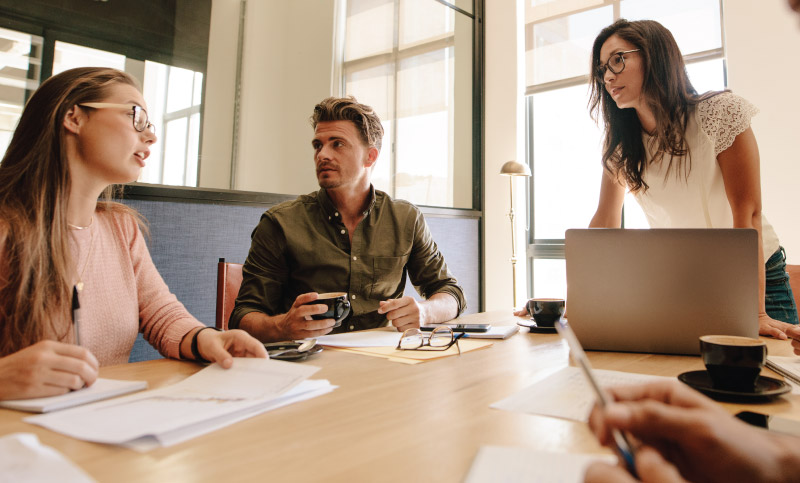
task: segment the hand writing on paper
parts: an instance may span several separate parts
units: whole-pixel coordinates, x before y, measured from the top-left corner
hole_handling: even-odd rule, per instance
[[[0,400],[11,399],[21,399],[60,395],[92,384],[97,380],[99,364],[95,356],[84,347],[53,341],[41,341],[0,359]]]
[[[660,459],[652,455],[641,462],[642,451],[637,452],[637,470],[644,481],[652,481],[656,474],[678,477],[666,467],[673,464],[683,478],[693,481],[783,481],[786,475],[796,476],[800,471],[800,456],[796,450],[797,442],[796,438],[770,433],[750,426],[733,417],[719,405],[689,388],[674,381],[661,381],[640,385],[608,388],[608,393],[616,402],[603,409],[595,407],[590,416],[589,425],[602,444],[611,444],[610,427],[627,432],[660,455]],[[599,478],[610,473],[608,468],[595,467],[587,471],[587,481],[607,481]],[[662,481],[674,481],[667,478]]]
[[[230,368],[233,363],[233,357],[243,357],[268,358],[268,354],[263,344],[243,330],[235,329],[221,332],[210,330],[203,330],[198,334],[197,345],[198,350],[203,357],[209,361],[218,363],[221,366],[226,369]]]

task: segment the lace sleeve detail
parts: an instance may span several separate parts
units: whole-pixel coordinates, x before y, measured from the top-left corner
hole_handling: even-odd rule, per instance
[[[697,106],[698,114],[698,124],[703,131],[714,143],[716,156],[730,147],[738,135],[749,128],[751,118],[758,113],[758,109],[753,105],[743,98],[728,92],[726,92],[701,101]]]

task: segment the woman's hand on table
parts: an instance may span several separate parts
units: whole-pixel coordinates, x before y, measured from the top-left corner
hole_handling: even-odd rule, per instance
[[[0,358],[0,400],[33,398],[59,395],[93,384],[98,376],[99,363],[93,354],[85,348],[76,345],[47,340],[39,342],[4,357]]]
[[[781,340],[787,340],[787,330],[798,327],[795,325],[773,319],[765,313],[759,313],[759,335],[764,336],[769,336]]]
[[[262,343],[243,330],[236,329],[224,331],[201,330],[197,337],[197,349],[204,358],[211,362],[215,362],[224,368],[230,368],[233,363],[233,357],[243,357],[268,358],[268,353]]]

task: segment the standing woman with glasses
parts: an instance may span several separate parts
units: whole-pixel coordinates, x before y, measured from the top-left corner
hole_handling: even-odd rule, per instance
[[[214,332],[191,316],[165,285],[150,257],[139,226],[140,215],[124,205],[110,201],[114,184],[136,181],[156,139],[137,82],[126,73],[106,68],[77,68],[48,78],[29,99],[0,166],[0,400],[56,395],[94,383],[99,366],[126,363],[139,332],[166,357],[215,362],[230,368],[233,356],[267,357],[263,345],[243,331]],[[75,301],[80,304],[80,327],[72,320]]]
[[[744,99],[729,92],[711,92],[698,95],[688,78],[682,56],[671,32],[655,21],[628,21],[621,19],[603,30],[594,41],[591,66],[595,75],[591,91],[590,110],[594,119],[602,118],[605,129],[602,160],[604,168],[598,207],[589,227],[620,228],[625,189],[633,193],[653,228],[755,228],[759,233],[760,286],[759,334],[785,339],[785,330],[798,323],[798,316],[785,268],[785,255],[775,232],[761,211],[760,161],[756,140],[749,121],[758,110]]]

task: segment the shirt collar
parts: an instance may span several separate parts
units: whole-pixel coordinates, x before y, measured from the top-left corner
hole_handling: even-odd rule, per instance
[[[328,195],[326,189],[322,188],[318,192],[317,197],[326,215],[333,221],[341,221],[341,218],[337,209]],[[376,202],[376,194],[374,186],[370,183],[370,189],[367,206],[362,213],[365,217],[368,216],[374,207]]]

